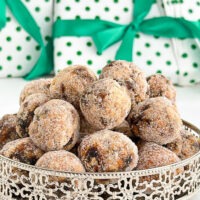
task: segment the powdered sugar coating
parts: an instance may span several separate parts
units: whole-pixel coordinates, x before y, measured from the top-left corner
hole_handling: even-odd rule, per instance
[[[162,145],[170,143],[174,141],[178,136],[182,127],[182,122],[180,117],[178,113],[177,112],[176,108],[167,98],[161,97],[155,97],[157,98],[152,98],[148,99],[143,102],[140,103],[132,110],[130,116],[129,114],[129,119],[132,130],[135,135],[146,141],[150,142],[154,142]]]
[[[38,167],[54,170],[58,171],[73,172],[79,172],[77,173],[85,172],[85,170],[79,158],[77,157],[73,154],[67,151],[63,150],[58,150],[60,151],[53,151],[45,153],[37,162],[36,165]]]
[[[85,91],[82,96],[80,100],[80,107],[83,114],[87,121],[95,128],[99,130],[104,129],[111,129],[117,126],[122,123],[128,114],[130,110],[131,106],[131,99],[127,92],[125,88],[120,86],[117,82],[111,79],[104,79],[97,81],[89,86]]]
[[[182,147],[180,157],[182,160],[186,159],[192,156],[200,151],[200,139],[193,135],[189,132],[187,130],[183,130],[181,131],[182,141]]]
[[[131,96],[132,102],[134,104],[145,100],[148,96],[147,97],[148,86],[144,72],[139,69],[134,63],[121,60],[117,60],[112,62],[104,67],[100,76],[100,79],[107,78],[111,78],[115,80],[121,85],[126,86]]]
[[[17,119],[16,115],[8,114],[9,115],[4,115],[0,121],[0,149],[7,143],[14,140],[18,139],[19,137],[16,131],[16,125]]]
[[[27,96],[32,95],[30,94],[40,93],[48,95],[50,95],[50,91],[49,90],[52,79],[40,79],[32,81],[25,85],[24,89],[21,91],[20,98],[20,104],[25,100]]]
[[[143,142],[143,143],[139,145],[139,159],[137,167],[137,170],[143,170],[148,169],[165,166],[175,163],[180,161],[180,160],[176,154],[166,148],[159,145],[155,143],[149,142]]]
[[[30,95],[26,97],[26,99],[22,102],[19,110],[17,114],[17,123],[16,128],[17,132],[20,137],[28,137],[28,128],[33,119],[34,115],[34,112],[36,108],[50,100],[50,97],[45,94],[40,93],[36,93],[31,95]]]
[[[42,156],[44,152],[34,145],[32,141],[29,137],[25,138],[19,139],[10,142],[5,145],[4,146],[0,152],[0,154],[11,159],[24,163],[34,165],[38,159]]]
[[[157,74],[156,74],[147,78],[148,83],[150,87],[150,96],[151,98],[156,97],[162,96],[167,98],[173,102],[174,104],[176,100],[176,90],[171,81],[166,78],[165,76]]]
[[[77,112],[73,106],[69,103],[63,100],[54,99],[49,101],[36,109],[34,113],[35,115],[33,120],[29,127],[29,134],[34,143],[39,147],[45,151],[51,151],[64,149],[69,151],[75,145],[78,139],[79,135],[80,123],[79,116]]]
[[[45,153],[41,158],[37,161],[36,166],[41,168],[53,170],[57,171],[72,172],[82,173],[86,171],[85,170],[79,158],[77,157],[72,153],[68,152],[64,150],[61,150],[57,151],[53,151]],[[49,181],[62,182],[67,181],[66,178],[61,177],[51,176],[49,179]],[[77,183],[78,185],[78,182]]]
[[[66,68],[57,74],[55,78],[53,80],[50,87],[50,91],[52,98],[56,98],[63,99],[69,102],[73,105],[78,109],[79,109],[79,101],[80,97],[86,88],[88,86],[92,83],[97,80],[97,78],[95,74],[88,68],[84,66],[78,65],[74,65],[76,66],[71,66]]]
[[[126,136],[124,134],[108,130],[103,130],[94,133],[83,138],[78,150],[78,154],[87,172],[111,172],[130,171],[136,167],[138,160],[138,151],[136,145]]]

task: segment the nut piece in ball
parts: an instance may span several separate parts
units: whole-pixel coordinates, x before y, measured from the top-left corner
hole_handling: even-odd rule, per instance
[[[34,143],[40,148],[45,151],[51,151],[64,149],[69,151],[75,145],[78,139],[79,135],[80,122],[78,113],[73,106],[69,103],[63,100],[54,99],[49,101],[36,109],[34,113],[35,115],[32,122],[29,127],[29,134]]]
[[[56,98],[63,99],[69,102],[73,105],[78,109],[79,109],[79,102],[80,98],[86,87],[90,85],[92,83],[97,80],[97,78],[95,74],[88,68],[84,66],[78,65],[74,66],[73,66],[65,68],[65,69],[58,73],[56,77],[54,78],[50,87],[50,91],[51,95],[52,98]]]
[[[4,116],[3,116],[1,120],[0,121],[0,149],[7,143],[14,140],[18,139],[19,137],[16,131],[16,127],[17,117],[16,115],[9,114]]]
[[[108,130],[103,130],[95,133],[91,135],[86,136],[82,141],[79,147],[78,152],[80,158],[87,172],[111,172],[130,171],[136,167],[138,160],[138,151],[136,145],[126,136],[124,134]]]
[[[35,165],[36,161],[43,155],[43,151],[34,145],[31,139],[27,137],[27,138],[18,139],[10,142],[5,145],[4,146],[0,152],[0,154],[11,159],[24,163],[32,165]]]
[[[131,106],[131,99],[127,92],[125,88],[120,86],[117,82],[111,79],[102,79],[90,85],[85,91],[82,96],[80,100],[80,104],[81,110],[84,116],[89,123],[90,124],[95,128],[99,130],[104,129],[111,129],[121,124],[129,113]]]
[[[49,96],[50,95],[50,91],[49,90],[52,79],[38,79],[40,80],[36,80],[32,81],[25,85],[24,89],[21,91],[20,98],[20,105],[26,98],[26,97],[32,94],[39,93],[45,94]]]
[[[167,98],[173,102],[174,104],[176,100],[176,90],[171,81],[166,78],[165,76],[157,74],[154,75],[150,76],[147,79],[147,81],[149,85],[150,89],[149,93],[151,98],[155,97],[159,97],[162,96]]]
[[[125,61],[119,60],[112,62],[104,67],[100,76],[100,79],[109,78],[116,80],[119,84],[125,86],[128,90],[131,96],[132,102],[134,104],[143,101],[147,98],[148,85],[143,71],[142,71],[133,63]]]
[[[17,132],[20,137],[28,137],[28,128],[30,124],[32,121],[34,114],[35,109],[41,105],[47,102],[50,98],[45,94],[40,93],[37,93],[30,95],[22,102],[19,110],[17,114],[17,124],[16,128]]]
[[[135,109],[132,110],[129,119],[132,130],[135,135],[139,137],[145,141],[152,142],[154,142],[161,145],[167,144],[173,142],[178,136],[182,127],[182,122],[178,113],[174,105],[167,99],[163,97],[155,97],[157,98],[152,98],[148,99],[145,101],[138,104]]]

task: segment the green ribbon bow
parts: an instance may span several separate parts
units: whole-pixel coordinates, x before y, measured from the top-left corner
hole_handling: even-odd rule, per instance
[[[25,29],[27,33],[29,33],[40,46],[41,48],[41,52],[40,56],[38,60],[33,67],[31,71],[28,75],[25,76],[25,79],[29,80],[47,74],[49,74],[53,68],[52,63],[52,41],[50,41],[45,47],[42,36],[40,32],[40,28],[38,26],[36,22],[27,9],[20,0],[0,0],[0,30],[4,28],[6,25],[6,5],[10,9],[12,13],[20,25]]]
[[[162,17],[157,17],[149,19],[145,19],[151,8],[155,0],[135,0],[134,3],[133,17],[133,21],[129,24],[118,24],[107,21],[101,20],[84,20],[79,19],[75,20],[57,20],[54,24],[54,38],[65,36],[91,36],[99,53],[101,53],[106,49],[117,42],[123,40],[116,54],[115,59],[120,59],[130,61],[132,61],[134,39],[137,32],[141,32],[146,34],[164,37],[167,38],[196,38],[200,39],[200,22],[189,21],[182,18]]]

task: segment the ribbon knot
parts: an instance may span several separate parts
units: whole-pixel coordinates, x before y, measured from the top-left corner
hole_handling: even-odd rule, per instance
[[[149,12],[155,0],[135,0],[134,3],[133,17],[133,21],[128,24],[117,24],[109,21],[85,19],[86,20],[57,20],[54,24],[54,38],[66,36],[91,36],[96,46],[98,52],[101,53],[112,45],[120,41],[122,41],[118,50],[116,54],[115,59],[120,59],[129,61],[133,61],[133,53],[134,39],[137,32],[141,32],[145,34],[158,36],[168,38],[196,38],[200,39],[200,21],[189,21],[182,18],[162,17],[157,17],[149,19],[145,19]]]
[[[129,26],[134,30],[138,32],[139,30],[139,28],[140,24],[139,24],[134,21],[132,21]]]

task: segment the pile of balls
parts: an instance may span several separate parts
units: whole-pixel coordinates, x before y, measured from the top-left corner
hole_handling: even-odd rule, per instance
[[[200,148],[200,144],[199,139],[192,135],[184,129],[181,118],[176,106],[176,92],[174,87],[170,81],[162,75],[156,74],[146,78],[144,73],[133,63],[118,60],[120,61],[114,61],[104,67],[99,78],[87,67],[79,65],[68,67],[61,71],[52,79],[42,79],[29,82],[22,91],[20,97],[20,108],[17,114],[9,115],[4,116],[0,121],[0,154],[14,160],[39,167],[53,170],[73,172],[117,172],[137,170],[141,170],[164,166],[178,162],[191,156],[198,152]]]

